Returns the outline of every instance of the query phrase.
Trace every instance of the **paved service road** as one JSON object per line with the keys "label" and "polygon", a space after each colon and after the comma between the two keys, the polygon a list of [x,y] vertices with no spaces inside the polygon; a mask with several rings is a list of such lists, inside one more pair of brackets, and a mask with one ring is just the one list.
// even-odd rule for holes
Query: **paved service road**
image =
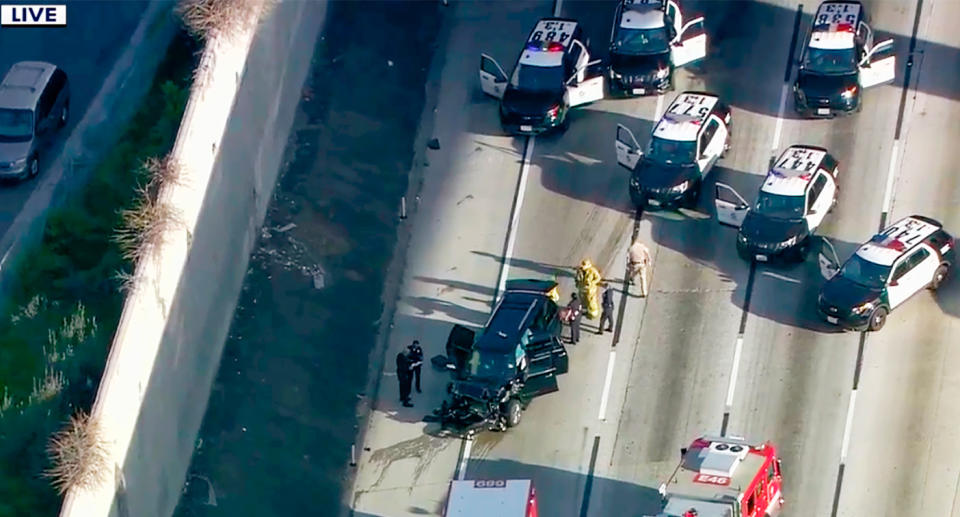
{"label": "paved service road", "polygon": [[[469,446],[466,478],[531,477],[536,481],[544,515],[616,515],[629,505],[632,514],[657,513],[657,487],[677,464],[679,448],[701,433],[724,433],[774,441],[782,451],[785,475],[786,515],[797,516],[930,514],[943,516],[956,509],[958,476],[956,428],[958,376],[947,367],[956,354],[949,345],[960,326],[960,282],[950,281],[935,297],[923,292],[890,316],[883,331],[869,335],[833,332],[818,320],[814,306],[821,281],[814,257],[795,267],[752,266],[735,255],[734,231],[714,221],[712,180],[706,186],[697,211],[644,213],[635,231],[650,244],[655,261],[651,295],[645,299],[628,296],[619,337],[589,335],[571,350],[571,373],[560,378],[560,392],[533,401],[518,429],[480,436]],[[949,0],[924,0],[919,22],[914,24],[915,1],[864,2],[875,29],[896,39],[898,81],[866,91],[862,113],[829,121],[798,120],[791,110],[789,54],[796,26],[799,47],[809,30],[816,2],[688,2],[688,10],[706,14],[711,54],[705,62],[676,76],[676,90],[706,89],[733,105],[733,147],[714,177],[735,186],[751,200],[772,157],[794,142],[826,146],[840,161],[840,202],[821,232],[831,238],[843,258],[876,231],[881,223],[916,211],[941,220],[954,235],[960,230],[958,185],[952,161],[941,150],[958,139],[960,42],[948,27],[960,12]],[[617,122],[631,126],[641,141],[675,92],[661,98],[601,101],[578,113],[566,135],[534,139],[510,259],[508,277],[560,277],[563,297],[570,296],[572,266],[590,256],[607,278],[619,283],[634,223],[626,193],[627,173],[616,165],[613,141]],[[563,1],[560,13],[583,22],[595,50],[605,47],[615,2]],[[487,45],[520,44],[527,28],[510,26],[498,31],[499,38],[476,38]],[[454,32],[484,35],[485,17],[459,17]],[[475,239],[466,243],[495,266],[502,250]],[[357,506],[358,510],[384,515],[403,515],[404,501],[393,500],[390,506]],[[916,47],[904,113],[899,113],[910,46]],[[472,115],[496,119],[495,105],[480,101],[467,107]],[[463,175],[498,177],[510,171],[474,167]],[[494,285],[475,274],[451,287]],[[530,19],[551,14],[551,5],[528,6]],[[475,49],[465,49],[459,59],[475,63]],[[385,433],[372,448],[390,450]],[[488,207],[493,214],[510,213],[499,204]],[[498,58],[512,65],[509,46]],[[466,70],[463,82],[477,78],[474,70]]]}
{"label": "paved service road", "polygon": [[[5,74],[13,63],[25,60],[39,60],[53,63],[63,68],[69,77],[71,92],[71,120],[54,146],[59,147],[77,122],[82,118],[90,102],[100,89],[104,80],[138,24],[148,2],[143,0],[110,1],[102,0],[66,0],[68,27],[13,28],[9,27],[0,28],[0,74]],[[0,185],[0,236],[10,226],[38,182],[34,180],[15,185]],[[49,151],[45,158],[41,158],[41,178],[44,173],[42,168],[53,160]]]}

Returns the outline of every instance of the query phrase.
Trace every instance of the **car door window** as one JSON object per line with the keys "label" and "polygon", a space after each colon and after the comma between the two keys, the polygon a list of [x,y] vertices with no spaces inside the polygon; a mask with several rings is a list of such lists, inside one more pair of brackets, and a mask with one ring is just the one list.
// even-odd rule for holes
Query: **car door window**
{"label": "car door window", "polygon": [[893,281],[897,281],[922,262],[929,256],[929,252],[924,248],[920,248],[914,252],[898,264],[893,273],[892,278]]}
{"label": "car door window", "polygon": [[822,173],[818,173],[817,178],[813,183],[808,193],[807,202],[807,211],[809,212],[813,207],[825,187],[827,180],[826,176]]}
{"label": "car door window", "polygon": [[719,125],[716,120],[711,118],[707,125],[701,134],[700,138],[699,147],[701,155],[703,154],[715,135]]}

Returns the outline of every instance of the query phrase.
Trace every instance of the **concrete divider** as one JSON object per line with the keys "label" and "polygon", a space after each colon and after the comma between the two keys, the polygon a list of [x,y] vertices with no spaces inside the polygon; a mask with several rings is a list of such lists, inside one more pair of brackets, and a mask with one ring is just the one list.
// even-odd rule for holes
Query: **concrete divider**
{"label": "concrete divider", "polygon": [[258,28],[229,38],[211,41],[206,47],[171,157],[180,164],[180,181],[161,190],[161,200],[177,208],[179,220],[138,266],[136,285],[125,306],[92,413],[104,430],[110,466],[106,481],[94,489],[69,491],[61,511],[62,517],[134,516],[139,517],[168,517],[177,504],[248,262],[275,183],[302,88],[326,10],[326,1],[286,0],[275,5],[261,20]]}

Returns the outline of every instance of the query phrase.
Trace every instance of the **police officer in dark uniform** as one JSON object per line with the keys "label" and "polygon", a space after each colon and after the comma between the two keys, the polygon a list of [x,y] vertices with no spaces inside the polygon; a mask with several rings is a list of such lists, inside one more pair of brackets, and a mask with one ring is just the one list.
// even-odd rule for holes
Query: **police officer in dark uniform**
{"label": "police officer in dark uniform", "polygon": [[605,283],[603,285],[604,289],[601,300],[602,312],[598,328],[598,334],[602,335],[604,332],[604,322],[608,323],[606,331],[613,331],[613,318],[614,310],[613,289],[609,284]]}
{"label": "police officer in dark uniform", "polygon": [[411,361],[411,370],[413,375],[415,388],[418,393],[421,393],[421,369],[424,356],[422,348],[420,345],[418,340],[414,340],[411,345],[408,346],[409,354]]}
{"label": "police officer in dark uniform", "polygon": [[580,328],[582,317],[582,305],[576,292],[571,294],[571,299],[567,306],[570,312],[571,344],[578,344],[580,337]]}
{"label": "police officer in dark uniform", "polygon": [[412,372],[411,368],[412,362],[408,350],[401,350],[396,357],[396,368],[399,385],[400,400],[405,407],[414,407],[410,400],[412,377]]}

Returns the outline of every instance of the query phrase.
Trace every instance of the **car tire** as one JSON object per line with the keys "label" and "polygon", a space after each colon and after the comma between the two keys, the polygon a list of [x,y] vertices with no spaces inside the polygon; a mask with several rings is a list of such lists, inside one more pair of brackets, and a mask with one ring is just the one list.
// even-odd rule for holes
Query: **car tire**
{"label": "car tire", "polygon": [[802,263],[806,261],[808,257],[810,249],[810,239],[809,237],[803,240],[797,247],[796,253],[794,258],[797,263]]}
{"label": "car tire", "polygon": [[60,116],[59,116],[57,124],[60,129],[66,126],[69,120],[69,102],[65,102],[61,110]]}
{"label": "car tire", "polygon": [[516,398],[511,398],[506,404],[505,410],[506,416],[506,424],[508,428],[516,427],[520,423],[522,412],[522,408],[520,403]]}
{"label": "car tire", "polygon": [[37,177],[39,174],[39,163],[38,156],[34,155],[28,162],[27,167],[26,179],[31,179]]}
{"label": "car tire", "polygon": [[700,199],[702,191],[701,185],[697,185],[691,192],[684,197],[680,204],[683,207],[691,210],[695,210],[699,204]]}
{"label": "car tire", "polygon": [[887,307],[882,306],[877,308],[871,313],[868,325],[868,330],[872,332],[879,331],[884,326],[888,313]]}
{"label": "car tire", "polygon": [[943,283],[946,280],[949,270],[948,266],[945,264],[941,264],[936,270],[932,279],[929,286],[929,289],[934,291],[938,289]]}
{"label": "car tire", "polygon": [[570,125],[570,118],[569,120],[570,113],[568,112],[564,114],[564,119],[558,127],[558,133],[561,134],[565,133],[569,129]]}

